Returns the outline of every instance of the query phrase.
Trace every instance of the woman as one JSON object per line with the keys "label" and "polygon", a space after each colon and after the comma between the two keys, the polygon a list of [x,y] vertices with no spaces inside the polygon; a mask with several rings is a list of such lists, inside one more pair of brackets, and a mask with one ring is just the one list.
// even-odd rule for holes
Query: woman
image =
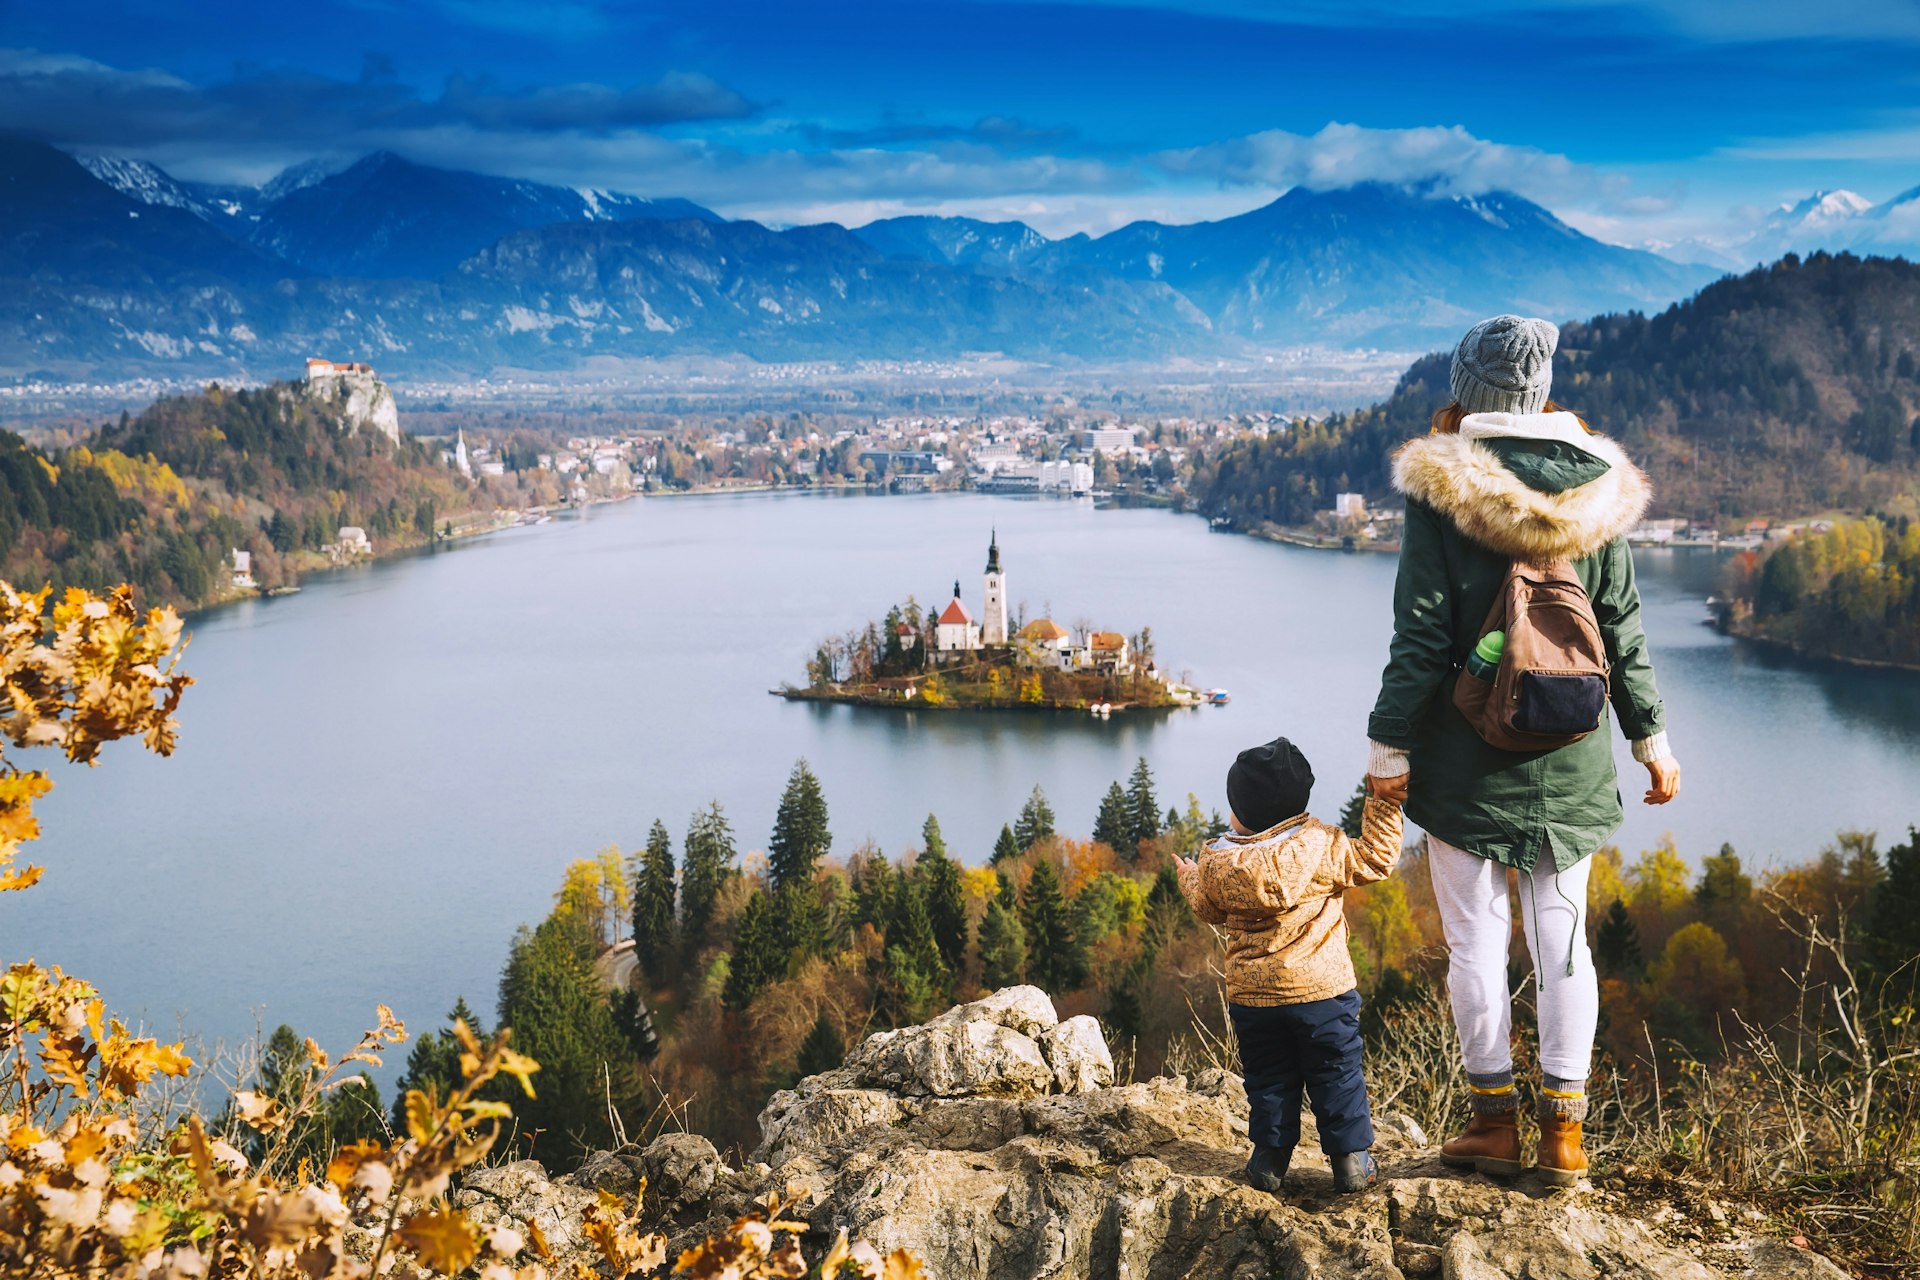
{"label": "woman", "polygon": [[1645,802],[1662,805],[1677,795],[1680,770],[1670,751],[1640,617],[1640,602],[1625,533],[1642,518],[1650,497],[1648,482],[1621,449],[1548,399],[1557,329],[1545,320],[1501,315],[1472,327],[1456,349],[1449,380],[1455,401],[1434,416],[1432,434],[1403,446],[1395,460],[1394,483],[1408,498],[1390,657],[1369,726],[1371,786],[1377,795],[1404,800],[1407,816],[1427,831],[1433,885],[1450,953],[1449,984],[1474,1113],[1464,1131],[1441,1148],[1446,1161],[1509,1177],[1523,1169],[1510,1041],[1508,868],[1517,869],[1524,934],[1536,973],[1540,1058],[1538,1170],[1549,1183],[1571,1185],[1588,1165],[1580,1141],[1599,992],[1585,934],[1589,857],[1614,833],[1623,816],[1607,726],[1555,750],[1525,753],[1502,750],[1485,742],[1452,703],[1451,692],[1512,563],[1570,559],[1599,621],[1609,667],[1608,700],[1650,781]]}

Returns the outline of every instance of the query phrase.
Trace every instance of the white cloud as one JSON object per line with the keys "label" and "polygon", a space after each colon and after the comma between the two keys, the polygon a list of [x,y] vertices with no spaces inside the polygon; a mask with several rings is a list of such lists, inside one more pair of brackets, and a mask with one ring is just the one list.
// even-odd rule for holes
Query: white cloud
{"label": "white cloud", "polygon": [[1438,193],[1468,195],[1507,189],[1553,207],[1584,204],[1622,214],[1646,216],[1672,208],[1676,196],[1633,192],[1631,180],[1576,163],[1564,155],[1488,141],[1458,126],[1379,129],[1335,122],[1310,135],[1273,130],[1155,155],[1154,163],[1171,174],[1212,179],[1223,184],[1284,188],[1332,189],[1360,182],[1432,183]]}

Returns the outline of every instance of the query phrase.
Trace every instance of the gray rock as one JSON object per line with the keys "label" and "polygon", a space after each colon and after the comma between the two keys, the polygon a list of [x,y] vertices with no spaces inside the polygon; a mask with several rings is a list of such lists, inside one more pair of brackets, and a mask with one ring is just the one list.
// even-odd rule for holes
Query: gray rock
{"label": "gray rock", "polygon": [[1847,1280],[1848,1273],[1824,1257],[1807,1249],[1769,1238],[1753,1238],[1742,1242],[1739,1275],[1743,1280]]}
{"label": "gray rock", "polygon": [[536,1223],[554,1255],[555,1270],[564,1272],[576,1260],[584,1262],[599,1256],[582,1231],[584,1212],[596,1202],[597,1193],[585,1187],[549,1180],[543,1167],[537,1161],[525,1160],[500,1166],[477,1169],[467,1174],[450,1202],[483,1229],[502,1224],[524,1232],[525,1223]]}
{"label": "gray rock", "polygon": [[1001,989],[979,1000],[956,1006],[930,1020],[929,1026],[944,1026],[973,1021],[989,1021],[1028,1036],[1035,1036],[1055,1026],[1059,1021],[1052,1001],[1043,990],[1030,984]]}
{"label": "gray rock", "polygon": [[717,1152],[709,1139],[699,1134],[677,1132],[660,1135],[641,1152],[638,1162],[647,1181],[647,1199],[669,1213],[704,1202],[710,1195],[722,1168]]}
{"label": "gray rock", "polygon": [[1089,1015],[1080,1015],[1064,1021],[1043,1033],[1039,1039],[1041,1051],[1052,1071],[1056,1085],[1061,1093],[1081,1093],[1110,1086],[1114,1078],[1114,1065],[1097,1020]]}
{"label": "gray rock", "polygon": [[872,1036],[849,1057],[846,1066],[858,1084],[906,1095],[946,1097],[986,1095],[1029,1096],[1045,1093],[1055,1078],[1038,1045],[1026,1035],[983,1018],[933,1024]]}

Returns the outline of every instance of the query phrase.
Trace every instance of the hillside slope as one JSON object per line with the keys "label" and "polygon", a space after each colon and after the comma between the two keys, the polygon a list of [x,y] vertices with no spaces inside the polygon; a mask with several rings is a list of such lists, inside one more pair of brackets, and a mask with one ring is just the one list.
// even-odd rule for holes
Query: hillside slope
{"label": "hillside slope", "polygon": [[252,552],[254,575],[263,588],[290,583],[298,565],[324,563],[319,554],[344,525],[360,525],[380,551],[428,540],[438,521],[469,509],[476,491],[441,462],[437,450],[405,436],[395,443],[376,430],[354,428],[333,405],[312,399],[290,385],[278,384],[254,390],[222,391],[166,399],[103,430],[86,445],[47,454],[9,433],[0,433],[0,579],[102,589],[126,580],[140,589],[142,604],[200,605],[229,594],[231,550]]}
{"label": "hillside slope", "polygon": [[[1626,445],[1656,481],[1654,513],[1715,521],[1909,504],[1920,491],[1920,266],[1901,260],[1815,254],[1719,281],[1659,315],[1615,314],[1563,326],[1553,397]],[[1434,354],[1412,364],[1387,402],[1309,428],[1235,444],[1204,461],[1194,487],[1203,511],[1246,522],[1304,523],[1346,489],[1387,496],[1389,454],[1402,442],[1427,430],[1432,413],[1447,402],[1448,354]]]}

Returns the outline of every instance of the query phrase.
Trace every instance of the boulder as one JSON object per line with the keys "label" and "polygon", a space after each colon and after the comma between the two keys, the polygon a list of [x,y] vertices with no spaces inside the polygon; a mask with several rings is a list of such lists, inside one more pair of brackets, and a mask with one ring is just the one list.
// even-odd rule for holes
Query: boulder
{"label": "boulder", "polygon": [[1030,1096],[1045,1093],[1054,1082],[1054,1073],[1034,1039],[1002,1025],[982,1018],[931,1024],[872,1036],[846,1060],[857,1084],[910,1096],[952,1097],[985,1095]]}
{"label": "boulder", "polygon": [[596,1202],[597,1193],[585,1187],[551,1181],[538,1161],[524,1160],[500,1166],[480,1168],[466,1174],[459,1189],[452,1194],[451,1203],[482,1229],[503,1225],[520,1231],[528,1221],[537,1225],[552,1252],[556,1270],[563,1272],[575,1262],[589,1263],[600,1257],[582,1230],[585,1211]]}
{"label": "boulder", "polygon": [[1059,1020],[1051,998],[1037,986],[1023,985],[1001,989],[979,1000],[956,1006],[930,1020],[929,1026],[943,1026],[972,1021],[988,1021],[1030,1037],[1036,1037],[1056,1026]]}
{"label": "boulder", "polygon": [[1081,1093],[1111,1086],[1114,1078],[1114,1065],[1097,1020],[1089,1015],[1080,1015],[1068,1019],[1043,1032],[1039,1040],[1041,1051],[1052,1072],[1059,1091],[1063,1093]]}

